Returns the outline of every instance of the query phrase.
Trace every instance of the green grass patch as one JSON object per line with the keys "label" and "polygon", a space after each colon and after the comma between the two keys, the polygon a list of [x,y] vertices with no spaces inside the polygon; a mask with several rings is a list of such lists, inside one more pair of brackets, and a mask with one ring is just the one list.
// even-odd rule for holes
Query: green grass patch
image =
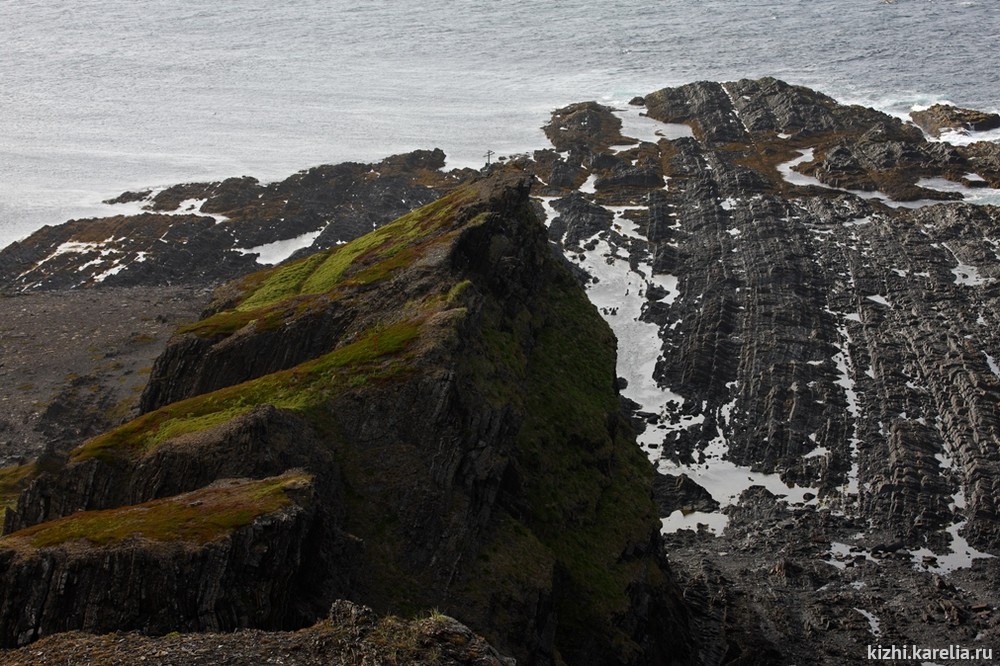
{"label": "green grass patch", "polygon": [[[456,221],[459,208],[476,199],[478,193],[474,188],[464,187],[344,245],[324,251],[290,264],[258,273],[244,282],[248,292],[236,309],[242,312],[257,310],[294,296],[327,292],[339,284],[348,276],[395,257],[409,246],[427,242],[428,237],[448,228]],[[410,263],[412,253],[358,278],[363,283],[379,279],[392,270]]]}
{"label": "green grass patch", "polygon": [[445,300],[448,305],[459,305],[463,296],[472,285],[471,281],[467,279],[458,282],[450,288],[446,296]]}
{"label": "green grass patch", "polygon": [[226,337],[253,323],[256,331],[276,330],[289,321],[326,306],[334,296],[330,294],[292,297],[254,310],[230,310],[219,312],[199,321],[180,327],[178,333],[192,333],[204,338]]}
{"label": "green grass patch", "polygon": [[202,337],[211,338],[231,334],[247,325],[257,317],[257,312],[237,311],[225,311],[210,316],[202,320],[182,326],[178,330],[179,334],[193,333]]}
{"label": "green grass patch", "polygon": [[[385,280],[398,271],[410,266],[433,247],[451,240],[461,208],[478,197],[478,189],[464,186],[442,198],[344,245],[314,254],[300,260],[275,268],[263,270],[242,279],[236,290],[244,294],[235,307],[179,328],[181,334],[189,333],[208,338],[225,337],[253,323],[258,330],[272,330],[293,319],[344,295],[351,286],[366,285]],[[467,223],[476,224],[484,219],[481,215]]]}
{"label": "green grass patch", "polygon": [[0,544],[16,541],[25,542],[36,548],[50,547],[83,539],[95,545],[109,545],[134,536],[156,541],[177,541],[205,543],[226,535],[262,515],[274,512],[292,503],[286,491],[311,480],[311,475],[293,474],[261,480],[236,482],[207,488],[173,497],[117,509],[82,512],[24,529],[0,539]]}
{"label": "green grass patch", "polygon": [[[253,292],[240,303],[238,309],[245,311],[252,310],[300,293],[303,285],[331,253],[331,251],[317,253],[297,261],[270,271],[263,275],[263,281]],[[332,250],[333,255],[339,250]]]}
{"label": "green grass patch", "polygon": [[5,508],[13,508],[16,504],[21,491],[30,479],[34,477],[37,471],[36,465],[32,463],[17,466],[13,466],[0,469],[0,516]]}
{"label": "green grass patch", "polygon": [[[355,240],[339,248],[330,254],[308,277],[301,286],[300,293],[317,293],[330,290],[339,282],[346,271],[360,256],[386,248],[392,242],[388,235],[396,228],[390,229],[382,228]],[[245,307],[246,303],[239,306]]]}
{"label": "green grass patch", "polygon": [[356,340],[325,355],[292,368],[209,393],[173,403],[90,440],[70,453],[71,461],[79,461],[94,458],[106,460],[148,452],[166,440],[183,434],[202,431],[229,421],[261,404],[270,404],[280,408],[305,413],[334,395],[371,381],[384,380],[406,369],[406,351],[419,336],[422,320],[417,319],[372,327]]}

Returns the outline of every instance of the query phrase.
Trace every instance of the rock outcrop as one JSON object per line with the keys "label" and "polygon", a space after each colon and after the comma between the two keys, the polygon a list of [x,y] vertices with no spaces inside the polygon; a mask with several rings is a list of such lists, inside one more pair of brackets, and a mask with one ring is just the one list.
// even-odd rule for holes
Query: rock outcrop
{"label": "rock outcrop", "polygon": [[0,561],[4,587],[0,612],[3,645],[21,645],[45,635],[75,629],[87,631],[138,630],[161,634],[171,631],[224,631],[247,626],[276,629],[286,623],[296,603],[292,582],[301,563],[313,512],[310,477],[292,473],[259,480],[221,480],[193,492],[107,511],[93,511],[36,525],[3,538]]}
{"label": "rock outcrop", "polygon": [[414,666],[514,666],[514,660],[500,655],[482,638],[454,619],[439,613],[409,620],[394,616],[378,617],[371,609],[339,599],[330,609],[329,617],[312,626],[295,632],[244,630],[228,633],[176,633],[163,636],[151,636],[134,633],[98,636],[75,632],[53,635],[26,647],[8,652],[4,662],[18,666],[31,666],[58,663],[86,663],[137,666],[150,663],[164,663],[176,666],[242,666],[279,662],[288,666],[355,666],[359,664],[406,664]]}
{"label": "rock outcrop", "polygon": [[445,154],[439,149],[392,156],[376,164],[345,163],[311,168],[274,183],[262,184],[250,177],[231,178],[221,182],[183,184],[157,191],[127,192],[105,203],[120,204],[129,212],[109,218],[79,220],[44,228],[0,251],[0,290],[12,291],[104,286],[167,285],[214,285],[260,268],[259,258],[277,243],[312,252],[354,239],[434,199],[475,173],[470,170],[443,171]]}
{"label": "rock outcrop", "polygon": [[973,131],[980,132],[1000,128],[1000,114],[989,113],[942,104],[936,104],[925,109],[911,112],[910,116],[916,124],[929,134],[938,138],[943,132],[948,130],[966,133]]}
{"label": "rock outcrop", "polygon": [[[629,147],[607,141],[560,145],[558,157],[535,162],[540,207],[547,215],[550,237],[579,268],[582,281],[619,338],[621,385],[642,445],[660,468],[657,489],[671,559],[682,572],[704,663],[842,663],[862,658],[866,643],[939,644],[995,640],[996,589],[985,581],[998,570],[997,506],[1000,381],[998,325],[1000,208],[957,201],[997,195],[999,159],[995,144],[955,145],[927,140],[919,128],[874,110],[840,104],[825,95],[771,79],[725,83],[700,82],[644,95],[645,119],[634,110],[587,106],[588,126],[614,128],[638,140]],[[624,166],[651,171],[651,177],[627,184],[614,179]],[[931,599],[918,624],[902,597]],[[551,137],[576,112],[577,106],[553,114]],[[549,175],[575,172],[574,182],[594,185],[574,189]],[[942,626],[940,608],[955,609]]]}
{"label": "rock outcrop", "polygon": [[[528,200],[529,182],[516,172],[502,173],[466,186],[360,239],[245,278],[222,289],[203,320],[182,328],[151,373],[142,416],[70,450],[31,479],[6,521],[8,534],[0,540],[3,640],[8,647],[67,629],[172,631],[294,627],[310,623],[337,597],[362,601],[381,613],[436,608],[460,619],[525,664],[683,663],[690,653],[683,603],[661,552],[649,464],[634,442],[616,395],[614,338],[567,269],[555,257]],[[201,498],[233,485],[273,484],[290,474],[308,487],[309,501],[292,498],[273,508],[255,491],[236,525],[227,517],[234,503]],[[146,586],[154,606],[119,604],[114,591]],[[144,526],[150,513],[169,521],[177,508],[176,529]],[[189,526],[189,512],[226,530],[208,532]],[[236,577],[240,585],[218,587],[221,599],[195,591]],[[107,539],[92,526],[110,520],[115,529]],[[39,612],[21,614],[36,598],[45,600]],[[177,591],[185,579],[197,604]],[[270,562],[284,562],[279,577]]]}

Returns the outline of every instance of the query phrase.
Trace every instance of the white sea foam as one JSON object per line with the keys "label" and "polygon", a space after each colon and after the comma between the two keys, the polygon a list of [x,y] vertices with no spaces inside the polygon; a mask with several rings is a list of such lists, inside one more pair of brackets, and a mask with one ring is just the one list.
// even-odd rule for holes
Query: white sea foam
{"label": "white sea foam", "polygon": [[[919,208],[945,203],[939,200],[925,199],[910,201],[894,201],[881,192],[837,188],[826,184],[814,177],[803,174],[793,169],[798,165],[812,161],[814,157],[814,148],[798,150],[799,156],[777,165],[777,169],[785,181],[795,186],[813,186],[852,194],[863,199],[878,199],[888,206],[896,208]],[[983,205],[1000,203],[1000,191],[988,189],[970,188],[942,179],[924,179],[917,184],[924,183],[928,189],[941,189],[947,186],[956,188],[947,191],[962,191],[966,202]],[[870,221],[866,218],[848,224],[862,224]]]}
{"label": "white sea foam", "polygon": [[987,361],[989,367],[993,374],[1000,377],[1000,365],[998,365],[997,360],[991,355],[984,351],[983,353]]}
{"label": "white sea foam", "polygon": [[994,142],[1000,141],[1000,129],[986,131],[946,130],[938,137],[927,137],[931,140],[950,143],[954,145],[962,146],[966,146],[979,141]]}
{"label": "white sea foam", "polygon": [[256,260],[258,264],[267,265],[274,265],[288,258],[298,250],[310,247],[325,229],[325,226],[320,229],[291,238],[276,241],[247,249],[238,248],[234,250],[242,254],[254,254],[258,255]]}
{"label": "white sea foam", "polygon": [[886,297],[880,294],[866,296],[867,299],[872,301],[880,305],[891,308],[892,304],[888,301]]}
{"label": "white sea foam", "polygon": [[973,287],[983,286],[994,282],[993,278],[983,277],[980,273],[978,268],[971,265],[965,264],[948,244],[945,243],[940,246],[949,251],[952,255],[957,265],[951,271],[955,277],[955,285]]}
{"label": "white sea foam", "polygon": [[[860,415],[859,399],[855,386],[853,375],[856,369],[849,349],[853,341],[846,323],[838,322],[838,351],[834,354],[833,359],[839,376],[835,383],[843,388],[847,404],[847,410],[852,419],[851,432],[849,442],[851,466],[846,484],[842,489],[847,496],[856,495],[859,491],[859,484],[858,479],[860,466],[858,449],[861,442],[858,436],[858,419]],[[840,315],[845,320],[850,320],[858,315],[852,314]],[[827,312],[836,316],[835,312],[827,310]]]}
{"label": "white sea foam", "polygon": [[[752,486],[762,486],[791,503],[815,503],[818,492],[815,488],[788,486],[778,475],[755,472],[728,460],[728,442],[721,432],[705,449],[703,459],[693,465],[675,464],[661,457],[661,445],[666,434],[691,428],[705,422],[704,406],[695,413],[678,414],[685,401],[683,396],[667,388],[660,387],[652,377],[661,353],[659,326],[642,320],[643,309],[648,301],[647,289],[654,284],[667,293],[660,301],[669,304],[680,294],[677,276],[654,274],[648,258],[630,257],[626,249],[611,245],[605,238],[606,232],[600,232],[583,245],[591,248],[572,255],[572,259],[598,280],[587,285],[588,296],[609,323],[619,342],[618,374],[628,380],[622,394],[639,405],[641,411],[658,415],[661,420],[636,437],[639,444],[664,473],[686,474],[705,488],[724,507],[734,504],[741,493]],[[700,524],[717,533],[725,529],[729,518],[722,512],[695,512],[686,514],[677,511],[662,520],[662,529],[666,531],[695,527]],[[645,240],[635,224],[622,215],[632,207],[609,207],[615,218],[614,225],[624,237]],[[731,384],[730,389],[733,400],[719,409],[716,419],[723,429],[728,428],[738,388]]]}
{"label": "white sea foam", "polygon": [[872,560],[871,554],[862,549],[838,542],[831,542],[830,547],[830,553],[827,559],[822,560],[838,569],[844,569],[848,560],[859,558],[866,560]]}
{"label": "white sea foam", "polygon": [[804,163],[811,162],[814,158],[814,148],[808,148],[798,152],[799,156],[778,165],[777,169],[786,182],[794,185],[805,186],[817,186],[832,189],[817,179],[794,170],[794,167]]}
{"label": "white sea foam", "polygon": [[98,283],[103,282],[107,278],[117,274],[123,270],[128,265],[123,263],[115,263],[109,268],[94,277],[93,280]]}
{"label": "white sea foam", "polygon": [[596,192],[595,184],[597,177],[595,174],[590,174],[583,184],[580,186],[579,191],[585,193],[592,194]]}
{"label": "white sea foam", "polygon": [[628,105],[617,109],[613,113],[622,120],[621,135],[642,141],[652,143],[657,143],[662,139],[675,139],[687,137],[693,137],[693,132],[690,126],[684,124],[670,123],[664,123],[648,117],[637,107]]}
{"label": "white sea foam", "polygon": [[[910,551],[914,558],[914,566],[938,573],[946,574],[961,569],[971,567],[974,561],[978,559],[990,559],[996,556],[980,551],[971,545],[959,532],[966,526],[966,521],[959,521],[949,526],[946,530],[951,537],[951,542],[948,553],[942,554],[937,554],[926,548]],[[924,564],[924,558],[928,558],[932,563]]]}
{"label": "white sea foam", "polygon": [[830,449],[822,446],[818,446],[804,456],[802,456],[806,459],[829,456],[831,453]]}
{"label": "white sea foam", "polygon": [[[705,450],[705,462],[692,465],[679,465],[663,460],[658,466],[659,472],[669,474],[686,474],[710,493],[723,509],[736,504],[740,494],[754,486],[760,486],[789,503],[807,505],[815,504],[819,491],[815,488],[785,484],[779,475],[756,472],[725,459],[728,452],[728,442],[721,436],[713,440]],[[706,524],[711,532],[720,533],[728,523],[728,517],[721,513],[694,512],[685,515],[677,511],[663,519],[663,530],[672,531],[688,528],[697,523]],[[805,499],[807,494],[811,495],[811,499]]]}
{"label": "white sea foam", "polygon": [[545,214],[545,218],[543,221],[546,227],[550,226],[558,215],[558,213],[552,205],[552,202],[559,197],[537,197],[537,199],[541,204]]}
{"label": "white sea foam", "polygon": [[[946,192],[957,192],[962,194],[964,202],[985,205],[1000,205],[1000,189],[981,187],[971,187],[942,178],[925,178],[918,180],[917,185],[929,189]],[[975,180],[982,182],[983,178],[976,176]]]}
{"label": "white sea foam", "polygon": [[869,630],[873,637],[877,638],[881,636],[880,620],[872,612],[859,608],[854,608],[854,610],[866,618],[869,624]]}

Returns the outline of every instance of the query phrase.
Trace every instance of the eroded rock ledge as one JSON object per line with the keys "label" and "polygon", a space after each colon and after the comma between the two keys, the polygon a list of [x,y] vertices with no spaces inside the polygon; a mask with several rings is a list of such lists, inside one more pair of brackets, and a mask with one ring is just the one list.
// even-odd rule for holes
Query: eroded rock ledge
{"label": "eroded rock ledge", "polygon": [[160,191],[126,192],[106,203],[122,204],[123,214],[109,218],[74,220],[58,226],[48,226],[0,251],[0,284],[4,290],[42,290],[96,286],[215,285],[261,267],[257,260],[271,244],[283,242],[312,251],[329,248],[359,236],[433,200],[476,172],[469,170],[443,171],[445,154],[439,149],[393,156],[375,164],[348,163],[310,168],[276,183],[262,184],[250,177],[231,178],[221,182],[176,185]]}

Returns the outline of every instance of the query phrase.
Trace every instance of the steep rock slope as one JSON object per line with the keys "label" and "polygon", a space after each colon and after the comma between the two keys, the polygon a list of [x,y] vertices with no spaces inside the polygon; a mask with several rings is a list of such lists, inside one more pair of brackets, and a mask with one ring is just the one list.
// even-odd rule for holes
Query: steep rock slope
{"label": "steep rock slope", "polygon": [[[378,610],[408,613],[434,607],[457,617],[526,664],[683,663],[691,656],[683,606],[669,570],[662,561],[649,466],[622,417],[615,385],[615,339],[552,250],[528,203],[528,181],[504,172],[467,186],[356,241],[248,277],[220,291],[217,303],[202,321],[182,329],[153,371],[140,418],[82,444],[37,474],[8,515],[2,549],[0,624],[7,646],[75,627],[93,631],[134,628],[154,631],[291,626],[312,623],[334,599],[348,596]],[[242,586],[199,595],[196,604],[182,603],[165,574],[147,561],[159,561],[177,577],[205,586],[238,574]],[[234,519],[232,502],[215,499],[219,489],[239,486],[252,498]],[[141,584],[153,589],[131,605],[99,590],[134,589]],[[126,552],[135,569],[112,564]],[[279,578],[269,568],[271,560],[286,563]],[[247,604],[269,609],[264,617],[247,612]],[[37,570],[68,572],[56,577],[34,577]],[[187,529],[206,520],[214,529]]]}

